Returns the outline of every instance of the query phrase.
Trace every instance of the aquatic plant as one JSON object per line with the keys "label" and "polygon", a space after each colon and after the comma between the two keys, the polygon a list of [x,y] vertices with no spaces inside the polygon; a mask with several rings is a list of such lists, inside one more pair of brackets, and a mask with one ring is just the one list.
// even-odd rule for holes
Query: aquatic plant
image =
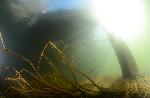
{"label": "aquatic plant", "polygon": [[106,33],[108,37],[108,39],[109,39],[112,46],[118,59],[122,72],[122,76],[125,78],[133,78],[138,75],[139,75],[139,72],[138,67],[134,58],[130,50],[126,44],[121,38],[115,37],[115,35],[114,35],[108,31],[106,31]]}
{"label": "aquatic plant", "polygon": [[[101,88],[91,79],[87,75],[76,68],[72,63],[60,49],[50,41],[45,45],[42,52],[38,62],[39,65],[33,64],[32,62],[21,55],[6,48],[3,42],[2,36],[1,38],[2,46],[3,47],[1,50],[7,53],[16,57],[21,60],[25,61],[28,65],[26,66],[30,66],[32,70],[30,70],[23,68],[22,69],[18,71],[17,69],[10,67],[5,67],[0,69],[4,70],[8,70],[13,71],[16,73],[13,77],[7,77],[6,80],[12,81],[11,88],[9,89],[12,89],[16,91],[16,95],[18,93],[22,94],[26,93],[27,94],[32,94],[33,96],[37,95],[38,96],[66,96],[79,96],[79,94],[84,94],[87,92],[98,92],[96,91],[91,90],[87,88],[86,88],[88,85],[92,87],[92,86],[95,87],[100,90]],[[66,67],[65,71],[67,71],[67,74],[71,74],[72,78],[65,75],[61,69],[59,68],[60,66],[54,64],[56,63],[50,60],[46,53],[46,49],[47,51],[49,47],[55,55],[57,59],[57,63],[59,62],[60,65]],[[41,63],[43,59],[47,61],[50,66],[52,66],[53,70],[52,71],[49,75],[45,75],[41,74],[39,70]],[[81,81],[78,81],[75,74],[76,74],[76,72],[87,78],[90,82],[86,83],[87,86]],[[31,77],[31,79],[27,79],[26,75]]]}
{"label": "aquatic plant", "polygon": [[[113,85],[107,88],[102,85],[99,84],[101,83],[96,83],[95,80],[90,78],[86,73],[81,71],[75,66],[70,58],[56,45],[53,42],[49,41],[44,47],[40,57],[39,58],[38,64],[34,64],[29,60],[21,55],[8,49],[7,48],[4,44],[2,37],[0,35],[2,44],[1,52],[2,50],[8,54],[13,55],[19,59],[25,61],[27,64],[32,70],[30,70],[23,68],[20,70],[10,67],[1,67],[1,70],[6,70],[13,71],[15,72],[14,76],[6,77],[6,81],[10,81],[8,89],[4,92],[3,91],[5,97],[12,98],[20,97],[23,98],[42,98],[40,97],[47,98],[78,98],[82,97],[89,98],[93,97],[110,98],[142,98],[140,97],[146,98],[150,97],[150,83],[149,81],[150,79],[142,76],[135,77],[134,79],[127,79],[121,78],[121,83],[117,82]],[[49,74],[42,74],[40,71],[40,67],[42,67],[42,63],[43,61],[47,61],[47,63],[51,66],[53,70],[51,70]],[[54,55],[52,55],[56,57],[57,61],[53,61],[48,54],[50,50]],[[78,79],[78,77],[81,77],[86,79]],[[104,81],[106,80],[102,80],[100,81]]]}

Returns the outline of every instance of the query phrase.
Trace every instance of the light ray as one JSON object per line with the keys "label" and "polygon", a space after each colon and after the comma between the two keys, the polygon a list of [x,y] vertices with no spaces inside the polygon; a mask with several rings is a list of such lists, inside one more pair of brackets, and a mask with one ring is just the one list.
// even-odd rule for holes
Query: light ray
{"label": "light ray", "polygon": [[129,40],[134,38],[138,36],[143,30],[145,26],[145,16],[144,9],[142,5],[142,0],[92,0],[91,3],[92,7],[92,11],[93,11],[95,16],[98,20],[99,22],[103,24],[103,26],[114,33],[115,35],[120,37],[124,39],[125,40]]}

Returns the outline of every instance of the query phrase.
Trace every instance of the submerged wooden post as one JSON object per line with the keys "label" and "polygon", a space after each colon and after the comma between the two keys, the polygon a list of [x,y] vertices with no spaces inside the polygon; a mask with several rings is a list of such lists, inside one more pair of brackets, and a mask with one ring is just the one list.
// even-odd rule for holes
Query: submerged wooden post
{"label": "submerged wooden post", "polygon": [[134,58],[130,50],[126,44],[123,40],[117,37],[113,34],[108,32],[105,33],[107,34],[109,41],[110,39],[110,42],[115,52],[119,62],[122,72],[122,74],[124,78],[128,78],[132,79],[133,78],[138,74],[139,74],[139,72],[138,67]]}

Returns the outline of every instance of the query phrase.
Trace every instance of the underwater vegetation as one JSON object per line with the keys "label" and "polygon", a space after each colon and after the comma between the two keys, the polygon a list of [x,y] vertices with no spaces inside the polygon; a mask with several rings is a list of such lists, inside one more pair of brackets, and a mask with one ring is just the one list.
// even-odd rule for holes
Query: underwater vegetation
{"label": "underwater vegetation", "polygon": [[122,76],[125,78],[133,78],[137,75],[139,74],[138,65],[137,65],[135,60],[130,50],[124,41],[120,38],[114,37],[116,36],[108,32],[106,32],[107,35],[114,50],[117,56],[119,63],[121,67],[122,72]]}
{"label": "underwater vegetation", "polygon": [[[0,63],[0,98],[71,98],[150,98],[150,78],[146,76],[141,75],[141,71],[140,66],[149,65],[146,63],[141,65],[138,61],[142,59],[146,56],[149,58],[147,53],[143,52],[146,49],[141,49],[140,58],[135,54],[131,52],[127,44],[122,38],[118,38],[119,33],[125,33],[124,36],[129,36],[131,32],[129,29],[137,29],[134,31],[139,31],[138,28],[143,23],[140,23],[141,13],[134,13],[135,12],[140,12],[136,6],[136,2],[132,4],[129,0],[124,0],[127,4],[131,3],[132,6],[129,6],[128,12],[125,4],[123,9],[118,3],[113,3],[120,0],[113,0],[109,7],[104,6],[105,2],[100,4],[99,0],[84,0],[89,4],[87,1],[92,1],[94,9],[89,13],[88,5],[80,9],[81,8],[65,9],[65,8],[76,4],[73,1],[71,5],[66,5],[67,1],[53,0],[0,0],[0,27],[2,32],[5,32],[4,37],[4,43],[1,33],[0,36],[0,59],[2,59]],[[108,19],[112,27],[119,28],[119,32],[115,34],[116,30],[108,27],[111,31],[99,30],[99,21],[100,16],[99,15],[102,4],[105,9],[109,8],[103,16],[104,22]],[[114,67],[118,64],[120,65],[122,76],[114,76],[110,77],[109,75],[103,76],[104,73],[100,70],[105,67],[111,75],[110,69]],[[113,49],[114,56],[106,59],[112,59],[114,62],[107,60],[103,57],[111,52],[103,53]],[[105,36],[99,33],[105,33],[105,34],[111,46],[106,48],[110,49],[106,51],[102,44],[106,45]],[[108,67],[105,66],[101,67],[96,65],[102,63],[96,61],[98,60],[109,62],[104,65],[111,65]],[[122,9],[122,14],[119,13],[113,14],[113,8],[119,7],[114,11],[118,13],[118,9]],[[136,43],[140,44],[137,48],[144,48],[141,44],[146,43],[141,40]],[[71,55],[66,49],[70,45]],[[129,11],[137,15],[129,17],[130,14]],[[51,4],[47,3],[51,1],[56,1],[56,7],[55,3]],[[50,5],[53,5],[57,8],[52,10]],[[74,58],[72,54],[72,51],[77,53]],[[98,21],[94,15],[92,14],[97,14]],[[115,18],[120,16],[125,18]],[[128,22],[126,22],[126,17],[128,17]],[[148,36],[143,39],[149,39]],[[118,68],[116,72],[121,71]],[[77,2],[81,0],[73,0]],[[92,47],[94,46],[101,46],[99,47]],[[42,2],[46,2],[43,5]],[[81,58],[85,58],[80,61]],[[97,35],[98,32],[100,36]],[[136,61],[134,58],[135,55]]]}
{"label": "underwater vegetation", "polygon": [[[1,35],[1,42],[2,46],[1,51],[5,52],[7,54],[12,55],[18,59],[23,61],[26,62],[29,69],[25,68],[23,68],[20,70],[16,69],[12,67],[1,67],[1,70],[12,72],[14,73],[13,75],[6,77],[4,81],[5,81],[9,84],[5,87],[7,88],[2,88],[2,97],[11,98],[149,98],[150,96],[150,79],[147,77],[138,75],[133,78],[126,78],[122,77],[115,82],[110,87],[106,87],[103,85],[101,85],[101,82],[107,82],[108,80],[103,79],[99,76],[100,80],[98,82],[94,79],[93,79],[84,71],[82,71],[76,67],[73,62],[69,56],[65,54],[64,50],[58,45],[50,41],[49,40],[45,46],[44,46],[38,61],[37,60],[37,64],[33,64],[30,60],[19,54],[13,51],[8,49],[5,45]],[[52,69],[50,69],[49,73],[45,74],[39,71],[45,61],[50,67],[51,65]],[[55,60],[50,57],[51,54]]]}

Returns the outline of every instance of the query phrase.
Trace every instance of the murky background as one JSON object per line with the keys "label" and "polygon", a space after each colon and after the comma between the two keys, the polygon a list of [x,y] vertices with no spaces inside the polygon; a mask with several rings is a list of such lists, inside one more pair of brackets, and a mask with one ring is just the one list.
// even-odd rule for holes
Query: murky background
{"label": "murky background", "polygon": [[[84,70],[92,74],[93,76],[98,75],[114,75],[121,76],[121,70],[115,54],[109,41],[108,40],[102,27],[97,24],[92,14],[89,9],[89,0],[13,0],[15,1],[9,0],[0,1],[0,29],[3,33],[3,37],[4,41],[8,48],[12,49],[30,59],[35,63],[38,58],[40,52],[44,45],[46,41],[51,40],[55,42],[63,41],[68,47],[66,50],[68,54],[72,57],[76,65],[82,70]],[[149,23],[150,23],[149,14],[150,9],[149,4],[150,4],[149,0],[143,0],[144,2],[145,13],[147,17],[146,20],[146,26],[143,32],[138,37],[134,39],[129,41],[125,40],[132,52],[138,65],[140,72],[149,76],[150,72],[149,65],[150,67],[150,51],[149,53],[150,47],[150,38],[149,40],[150,35],[149,30],[150,32]],[[14,65],[16,65],[16,62],[14,63],[11,58],[8,58],[4,53],[0,53],[1,66],[9,65],[13,62]],[[19,67],[22,65],[17,65]]]}

